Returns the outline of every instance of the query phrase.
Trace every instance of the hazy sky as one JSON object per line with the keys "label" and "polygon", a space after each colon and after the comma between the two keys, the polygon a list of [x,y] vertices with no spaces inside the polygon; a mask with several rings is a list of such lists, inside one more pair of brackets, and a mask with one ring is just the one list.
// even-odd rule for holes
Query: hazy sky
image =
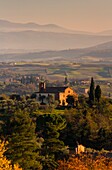
{"label": "hazy sky", "polygon": [[0,19],[5,19],[16,22],[35,22],[41,24],[52,23],[60,25],[64,27],[65,27],[76,30],[93,31],[99,31],[108,29],[112,29],[112,0],[0,0]]}

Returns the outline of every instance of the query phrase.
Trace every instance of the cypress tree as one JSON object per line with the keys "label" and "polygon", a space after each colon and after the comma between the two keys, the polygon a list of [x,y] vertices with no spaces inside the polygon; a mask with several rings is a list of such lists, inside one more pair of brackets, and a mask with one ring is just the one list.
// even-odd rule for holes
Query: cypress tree
{"label": "cypress tree", "polygon": [[95,97],[99,103],[101,96],[101,89],[99,85],[97,85],[95,91]]}
{"label": "cypress tree", "polygon": [[11,132],[8,138],[8,142],[9,142],[8,146],[8,150],[6,151],[6,155],[8,159],[12,160],[13,165],[14,164],[17,163],[25,170],[41,170],[42,168],[40,161],[41,157],[39,155],[39,151],[41,147],[41,143],[39,143],[35,133],[35,125],[32,121],[29,115],[29,113],[22,111],[18,110],[20,111],[14,113],[12,117],[10,119],[10,132]]}
{"label": "cypress tree", "polygon": [[66,75],[65,79],[64,84],[67,84],[68,83],[68,79]]}
{"label": "cypress tree", "polygon": [[94,86],[94,80],[92,76],[91,81],[89,93],[89,102],[90,104],[94,104],[95,98],[95,86],[94,88],[95,84]]}

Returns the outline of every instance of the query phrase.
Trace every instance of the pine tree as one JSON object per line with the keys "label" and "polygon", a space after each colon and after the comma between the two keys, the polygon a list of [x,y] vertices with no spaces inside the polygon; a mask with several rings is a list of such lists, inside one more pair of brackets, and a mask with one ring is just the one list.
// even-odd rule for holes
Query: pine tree
{"label": "pine tree", "polygon": [[20,111],[14,113],[12,117],[10,119],[10,132],[11,132],[8,138],[8,142],[9,142],[8,146],[8,150],[6,151],[6,155],[8,159],[12,160],[13,165],[14,164],[17,163],[25,170],[31,170],[29,169],[36,170],[41,170],[42,168],[41,164],[40,163],[40,159],[39,152],[41,145],[37,140],[35,133],[35,125],[32,121],[29,115],[29,113],[22,111],[18,110]]}
{"label": "pine tree", "polygon": [[46,114],[44,115],[40,115],[37,119],[37,132],[41,134],[44,139],[44,142],[42,148],[42,153],[45,159],[44,158],[43,165],[44,169],[49,170],[55,169],[57,165],[57,159],[60,159],[63,154],[67,151],[65,146],[64,145],[63,141],[62,141],[59,139],[60,133],[58,132],[65,128],[66,124],[66,120],[59,115],[53,114]]}
{"label": "pine tree", "polygon": [[94,86],[94,80],[92,76],[91,81],[89,93],[89,100],[90,104],[94,104],[95,98],[95,86],[94,88],[95,84]]}
{"label": "pine tree", "polygon": [[101,96],[101,89],[99,85],[97,85],[95,91],[95,97],[99,103]]}

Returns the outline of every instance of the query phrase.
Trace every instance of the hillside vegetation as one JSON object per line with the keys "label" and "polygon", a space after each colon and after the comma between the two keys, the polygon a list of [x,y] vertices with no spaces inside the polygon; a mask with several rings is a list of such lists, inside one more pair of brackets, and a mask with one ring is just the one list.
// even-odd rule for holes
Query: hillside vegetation
{"label": "hillside vegetation", "polygon": [[[90,93],[89,97],[79,96],[79,102],[75,104],[73,108],[69,107],[63,110],[64,111],[55,108],[55,105],[46,106],[43,111],[36,99],[27,98],[26,100],[23,96],[20,100],[5,98],[1,98],[0,103],[0,137],[2,141],[8,141],[7,149],[5,152],[7,159],[11,161],[11,165],[18,164],[25,170],[40,170],[44,169],[49,170],[62,169],[63,166],[67,170],[78,169],[78,167],[86,170],[87,169],[92,168],[96,170],[103,169],[111,169],[112,165],[112,158],[106,158],[108,153],[112,150],[112,100],[110,99],[104,98],[99,95],[91,96],[94,91],[93,85],[91,83]],[[91,148],[85,152],[82,156],[75,155],[75,149],[77,146],[77,142],[83,145],[87,148]],[[74,156],[72,158],[71,151]]]}

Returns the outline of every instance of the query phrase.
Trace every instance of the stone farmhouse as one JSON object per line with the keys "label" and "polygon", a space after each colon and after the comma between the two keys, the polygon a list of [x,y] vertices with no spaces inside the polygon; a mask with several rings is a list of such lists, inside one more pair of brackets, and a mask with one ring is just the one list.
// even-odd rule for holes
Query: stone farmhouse
{"label": "stone farmhouse", "polygon": [[67,86],[59,87],[46,87],[46,83],[45,82],[41,82],[39,85],[39,90],[40,91],[36,92],[36,97],[38,101],[40,101],[41,104],[48,104],[50,102],[59,101],[59,105],[61,105],[62,107],[62,105],[66,106],[68,103],[66,101],[67,96],[69,95],[73,95],[76,101],[77,99],[78,101],[78,97],[77,93],[74,92],[73,89]]}

